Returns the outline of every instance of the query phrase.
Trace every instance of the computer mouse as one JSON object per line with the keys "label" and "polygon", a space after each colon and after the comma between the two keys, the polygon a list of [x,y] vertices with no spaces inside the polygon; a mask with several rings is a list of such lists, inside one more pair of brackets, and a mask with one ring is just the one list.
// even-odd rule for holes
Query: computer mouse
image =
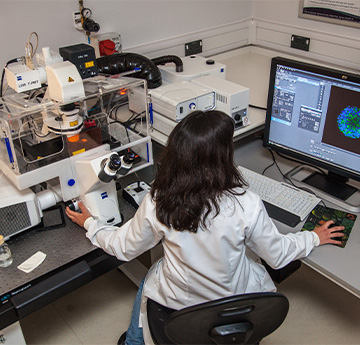
{"label": "computer mouse", "polygon": [[[342,241],[343,240],[343,236],[338,236],[340,237],[331,237],[331,239],[339,241]],[[335,221],[334,223],[329,226],[330,229],[336,226],[341,226],[341,224]],[[338,231],[341,232],[343,231]]]}

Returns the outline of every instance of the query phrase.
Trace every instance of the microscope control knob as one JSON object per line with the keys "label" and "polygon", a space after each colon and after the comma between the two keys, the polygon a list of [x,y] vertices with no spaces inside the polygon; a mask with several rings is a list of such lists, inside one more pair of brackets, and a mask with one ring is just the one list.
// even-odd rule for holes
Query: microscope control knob
{"label": "microscope control knob", "polygon": [[189,107],[191,110],[195,110],[196,108],[196,104],[194,103],[190,103]]}

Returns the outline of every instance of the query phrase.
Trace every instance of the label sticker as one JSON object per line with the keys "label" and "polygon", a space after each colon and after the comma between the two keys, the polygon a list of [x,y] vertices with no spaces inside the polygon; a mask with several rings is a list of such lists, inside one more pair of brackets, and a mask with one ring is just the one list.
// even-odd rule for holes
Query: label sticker
{"label": "label sticker", "polygon": [[95,67],[94,66],[94,61],[89,61],[91,62],[86,62],[85,64],[85,68]]}

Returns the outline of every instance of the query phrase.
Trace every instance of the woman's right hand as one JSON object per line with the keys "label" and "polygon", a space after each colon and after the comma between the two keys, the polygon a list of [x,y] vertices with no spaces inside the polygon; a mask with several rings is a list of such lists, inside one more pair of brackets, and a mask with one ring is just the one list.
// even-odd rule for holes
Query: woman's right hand
{"label": "woman's right hand", "polygon": [[71,209],[67,206],[65,210],[66,215],[75,223],[82,227],[84,227],[84,224],[87,218],[91,217],[91,215],[90,213],[83,203],[79,201],[78,204],[79,208],[81,212],[78,212],[70,210]]}
{"label": "woman's right hand", "polygon": [[333,238],[338,238],[343,236],[343,232],[341,232],[345,229],[344,226],[332,226],[335,222],[332,220],[325,222],[322,226],[318,227],[313,230],[318,236],[320,240],[320,245],[327,244],[341,245],[343,243],[340,241]]}

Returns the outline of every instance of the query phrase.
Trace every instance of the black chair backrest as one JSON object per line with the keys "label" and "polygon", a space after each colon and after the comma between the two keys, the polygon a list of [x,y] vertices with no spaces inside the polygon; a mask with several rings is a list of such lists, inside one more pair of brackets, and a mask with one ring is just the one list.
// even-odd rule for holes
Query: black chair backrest
{"label": "black chair backrest", "polygon": [[257,344],[263,338],[277,329],[285,319],[289,308],[289,302],[284,295],[274,292],[266,292],[237,295],[199,304],[176,311],[165,307],[149,299],[147,305],[149,327],[154,343],[159,345],[174,344]]}

